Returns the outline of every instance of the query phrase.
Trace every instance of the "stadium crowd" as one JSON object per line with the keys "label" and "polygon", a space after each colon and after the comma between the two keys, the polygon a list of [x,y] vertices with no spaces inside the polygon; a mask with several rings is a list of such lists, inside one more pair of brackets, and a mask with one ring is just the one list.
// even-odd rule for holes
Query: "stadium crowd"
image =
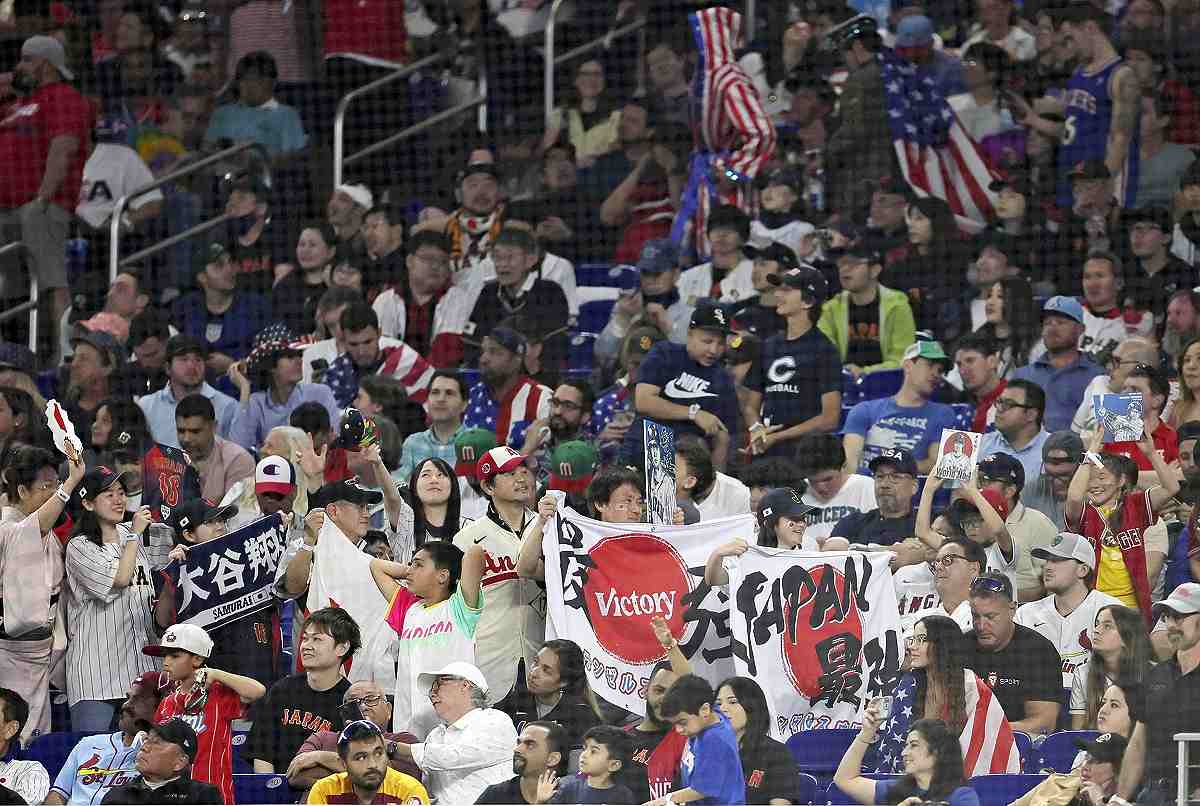
{"label": "stadium crowd", "polygon": [[[1075,729],[1079,752],[1060,773],[1030,783],[1021,802],[1160,806],[1176,799],[1175,733],[1200,726],[1200,282],[1200,56],[1197,0],[961,0],[759,2],[754,21],[719,3],[577,0],[558,24],[559,53],[599,39],[556,67],[558,107],[541,111],[548,0],[166,0],[1,3],[0,154],[0,246],[0,300],[39,312],[0,321],[0,803],[235,803],[241,775],[278,776],[271,785],[306,803],[810,803],[809,772],[853,803],[993,804],[974,787],[983,705],[997,734],[1042,738]],[[707,586],[730,585],[729,563],[753,545],[818,553],[886,552],[903,635],[903,676],[861,708],[831,768],[808,770],[778,738],[764,679],[701,677],[684,635],[657,617],[647,625],[661,646],[637,714],[597,698],[582,642],[548,628],[542,532],[566,508],[613,525],[650,521],[645,422],[674,432],[674,511],[655,515],[682,528],[752,514],[755,534],[730,533],[702,570]],[[347,154],[484,92],[483,107],[346,162],[343,181],[329,183],[338,99],[423,58],[431,61],[348,108]],[[253,607],[220,619],[232,598],[197,614],[195,572],[238,590],[262,565],[274,573]],[[333,541],[345,578],[383,615],[368,624],[331,596],[318,548]],[[246,543],[200,567],[186,562],[235,532]],[[51,765],[39,748],[67,735],[72,743]]]}

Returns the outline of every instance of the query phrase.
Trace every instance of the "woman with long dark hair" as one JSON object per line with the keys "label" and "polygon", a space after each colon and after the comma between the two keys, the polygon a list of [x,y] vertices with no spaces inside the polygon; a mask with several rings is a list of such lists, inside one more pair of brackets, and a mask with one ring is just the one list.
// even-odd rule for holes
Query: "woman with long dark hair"
{"label": "woman with long dark hair", "polygon": [[151,442],[149,429],[143,410],[132,399],[111,397],[101,402],[96,411],[91,430],[91,449],[98,455],[108,454],[116,451],[142,456]]}
{"label": "woman with long dark hair", "polygon": [[881,279],[884,285],[908,293],[918,329],[931,331],[943,343],[953,342],[970,327],[969,307],[965,304],[963,279],[969,262],[969,253],[949,205],[941,199],[925,197],[912,200],[906,212],[909,240],[906,257],[889,267]]}
{"label": "woman with long dark hair", "polygon": [[284,322],[292,333],[312,333],[316,326],[316,309],[320,298],[329,288],[328,278],[337,255],[338,236],[332,225],[324,221],[312,221],[305,224],[299,235],[295,252],[296,262],[275,266],[275,283],[271,293],[272,304],[276,319]]}
{"label": "woman with long dark hair", "polygon": [[1154,659],[1154,653],[1146,633],[1145,621],[1137,609],[1120,605],[1108,605],[1098,609],[1090,638],[1092,647],[1089,662],[1076,669],[1073,678],[1069,708],[1073,730],[1097,729],[1099,714],[1107,688],[1118,681],[1124,684],[1141,684]]}
{"label": "woman with long dark hair", "polygon": [[589,167],[596,159],[617,147],[620,112],[611,93],[607,92],[606,68],[602,60],[589,55],[575,65],[572,99],[565,109],[556,109],[542,141],[541,148],[543,152],[559,141],[565,129],[568,140],[576,152],[576,164],[581,169]]}
{"label": "woman with long dark hair", "polygon": [[538,652],[534,661],[526,670],[524,681],[519,678],[512,692],[494,707],[510,715],[515,723],[542,720],[556,722],[565,729],[567,744],[572,750],[582,747],[584,734],[592,727],[603,722],[598,702],[588,682],[582,649],[575,642],[565,639],[553,639],[544,643]]}
{"label": "woman with long dark hair", "polygon": [[981,806],[978,794],[967,784],[958,733],[937,719],[922,719],[913,723],[909,729],[901,757],[904,773],[900,779],[879,781],[866,778],[861,773],[863,756],[877,738],[881,724],[880,714],[871,707],[864,711],[862,728],[843,757],[834,776],[834,784],[859,804],[899,804],[913,797],[915,802],[946,802],[951,806]]}
{"label": "woman with long dark hair", "polygon": [[24,390],[9,386],[0,386],[0,447],[10,441],[51,448],[43,410],[38,408],[32,396]]}
{"label": "woman with long dark hair", "polygon": [[1177,430],[1185,423],[1200,420],[1200,338],[1195,338],[1188,342],[1180,352],[1177,361],[1177,370],[1179,381],[1180,397],[1172,406],[1168,424]]}
{"label": "woman with long dark hair", "polygon": [[436,457],[429,457],[419,462],[409,478],[407,503],[413,511],[414,546],[419,549],[428,540],[451,541],[456,533],[472,519],[461,516],[461,493],[454,469],[445,460]]}
{"label": "woman with long dark hair", "polygon": [[1001,359],[998,373],[1001,378],[1008,378],[1016,369],[1029,363],[1030,351],[1040,338],[1040,314],[1035,303],[1032,286],[1022,277],[1010,277],[996,282],[989,288],[985,302],[986,323],[975,331],[990,336],[1001,351]]}
{"label": "woman with long dark hair", "polygon": [[739,751],[746,783],[746,803],[784,806],[800,802],[798,771],[793,758],[785,745],[770,737],[771,718],[765,694],[756,682],[747,677],[735,676],[726,679],[717,687],[716,708],[728,719],[738,739]]}

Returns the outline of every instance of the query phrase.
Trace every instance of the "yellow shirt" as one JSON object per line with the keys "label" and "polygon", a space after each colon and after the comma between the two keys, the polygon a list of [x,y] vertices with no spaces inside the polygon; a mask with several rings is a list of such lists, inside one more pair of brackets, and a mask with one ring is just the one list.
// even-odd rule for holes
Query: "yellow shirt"
{"label": "yellow shirt", "polygon": [[[388,767],[384,780],[371,803],[378,804],[404,804],[408,806],[428,805],[430,803],[428,793],[422,784],[414,778]],[[358,798],[349,780],[348,774],[343,772],[331,775],[317,781],[309,792],[307,804],[352,804],[358,802]]]}
{"label": "yellow shirt", "polygon": [[[1123,604],[1135,609],[1139,607],[1131,576],[1126,566],[1121,549],[1115,542],[1110,529],[1106,526],[1100,542],[1100,550],[1097,567],[1096,590],[1118,599]],[[1107,522],[1116,507],[1096,507]]]}

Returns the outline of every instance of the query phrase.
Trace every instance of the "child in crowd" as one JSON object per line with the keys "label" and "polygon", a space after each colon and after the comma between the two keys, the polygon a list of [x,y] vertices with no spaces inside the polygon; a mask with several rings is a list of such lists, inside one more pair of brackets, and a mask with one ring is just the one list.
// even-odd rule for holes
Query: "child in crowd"
{"label": "child in crowd", "polygon": [[683,788],[669,793],[666,797],[651,802],[651,806],[670,806],[683,803],[707,805],[746,803],[745,781],[736,734],[726,717],[714,707],[715,693],[707,681],[696,675],[685,675],[677,680],[664,697],[661,707],[662,718],[674,725],[676,730],[688,738],[687,746],[681,761],[679,775]]}
{"label": "child in crowd", "polygon": [[[801,501],[801,496],[795,489],[782,487],[771,490],[760,500],[757,511],[758,531],[757,544],[762,547],[819,551],[816,541],[805,536],[807,522],[805,516],[815,508]],[[724,558],[743,555],[750,544],[739,538],[717,548],[706,561],[705,580],[712,586],[729,585],[729,576],[723,564]]]}
{"label": "child in crowd", "polygon": [[630,764],[632,752],[631,739],[625,731],[613,726],[599,725],[590,729],[584,736],[583,749],[578,762],[580,776],[560,780],[553,770],[547,769],[539,780],[536,803],[567,804],[631,804],[637,802],[628,787],[615,781],[616,776]]}

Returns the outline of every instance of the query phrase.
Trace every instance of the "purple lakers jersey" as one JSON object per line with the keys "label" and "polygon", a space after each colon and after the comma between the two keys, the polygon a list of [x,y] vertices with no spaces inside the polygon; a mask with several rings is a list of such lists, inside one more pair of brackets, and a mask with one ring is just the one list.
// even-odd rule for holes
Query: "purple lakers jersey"
{"label": "purple lakers jersey", "polygon": [[[1118,58],[1100,70],[1090,74],[1080,67],[1069,79],[1065,93],[1064,132],[1058,154],[1058,172],[1057,203],[1061,209],[1070,210],[1073,204],[1073,194],[1068,174],[1076,165],[1090,159],[1105,160],[1108,138],[1113,120],[1113,99],[1110,93],[1110,84],[1113,73],[1123,62]],[[1135,124],[1116,194],[1124,208],[1132,205],[1137,185],[1138,159],[1138,128]]]}

